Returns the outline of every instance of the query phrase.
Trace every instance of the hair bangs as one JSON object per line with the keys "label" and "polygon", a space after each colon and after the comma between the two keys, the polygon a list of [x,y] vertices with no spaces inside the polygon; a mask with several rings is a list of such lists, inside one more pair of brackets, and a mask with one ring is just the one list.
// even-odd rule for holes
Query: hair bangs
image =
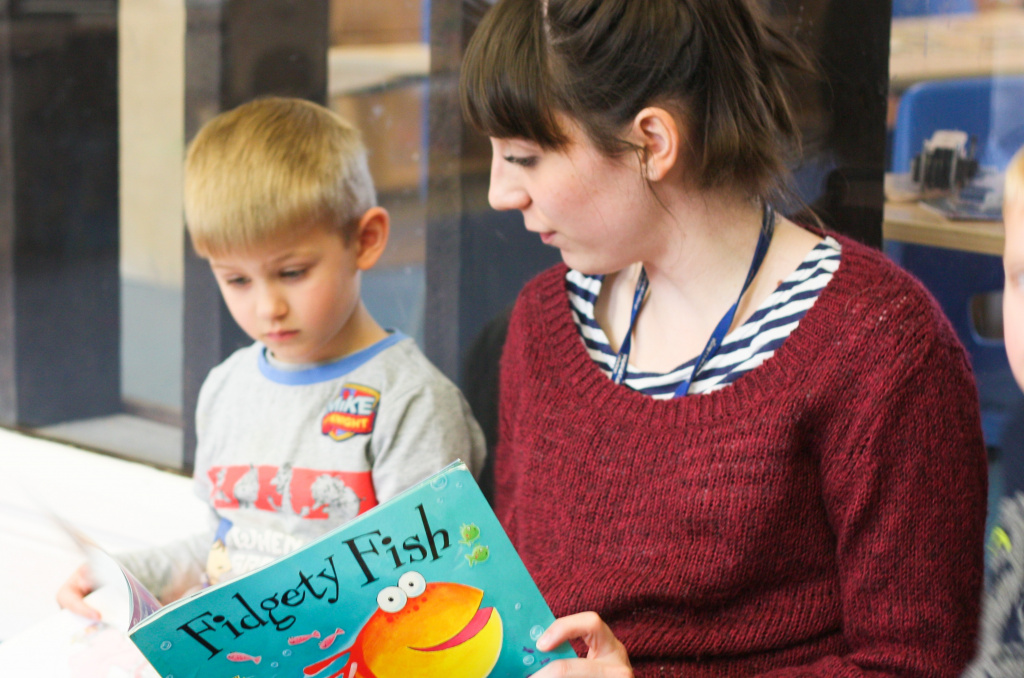
{"label": "hair bangs", "polygon": [[535,142],[544,148],[561,148],[569,141],[556,120],[554,98],[548,87],[547,62],[541,0],[514,0],[496,4],[486,15],[472,37],[465,53],[460,79],[460,96],[464,116],[476,129],[490,137],[523,139]]}
{"label": "hair bangs", "polygon": [[347,239],[348,234],[342,229],[346,224],[340,222],[341,216],[332,208],[333,200],[327,196],[320,197],[307,195],[288,198],[243,201],[186,205],[186,217],[189,222],[189,232],[194,250],[202,257],[217,256],[238,252],[251,251],[279,238],[291,237],[306,227],[316,226],[338,231]]}

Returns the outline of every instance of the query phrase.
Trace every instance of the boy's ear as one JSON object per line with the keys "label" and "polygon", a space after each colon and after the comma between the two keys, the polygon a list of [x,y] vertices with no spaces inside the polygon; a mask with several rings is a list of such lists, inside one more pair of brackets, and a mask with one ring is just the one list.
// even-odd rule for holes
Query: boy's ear
{"label": "boy's ear", "polygon": [[390,218],[388,213],[383,207],[372,207],[361,216],[353,237],[353,244],[357,250],[357,257],[356,264],[359,270],[368,270],[375,265],[385,250],[389,235],[390,227]]}
{"label": "boy's ear", "polygon": [[675,168],[680,157],[683,132],[675,116],[664,108],[656,107],[643,108],[635,117],[631,131],[631,141],[645,149],[645,177],[651,181],[660,181]]}

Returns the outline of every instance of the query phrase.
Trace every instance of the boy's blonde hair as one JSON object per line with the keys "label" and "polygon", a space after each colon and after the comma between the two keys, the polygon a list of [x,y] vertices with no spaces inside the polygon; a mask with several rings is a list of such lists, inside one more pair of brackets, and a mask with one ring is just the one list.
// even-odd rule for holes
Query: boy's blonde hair
{"label": "boy's blonde hair", "polygon": [[1004,203],[1007,209],[1011,206],[1018,207],[1024,206],[1024,146],[1015,153],[1008,166],[1005,174]]}
{"label": "boy's blonde hair", "polygon": [[364,147],[358,131],[338,115],[310,101],[290,98],[262,98],[220,114],[205,124],[190,145],[186,156],[184,190],[186,220],[195,251],[205,257],[255,246],[291,230],[316,224],[339,230],[348,243],[360,216],[377,203]]}

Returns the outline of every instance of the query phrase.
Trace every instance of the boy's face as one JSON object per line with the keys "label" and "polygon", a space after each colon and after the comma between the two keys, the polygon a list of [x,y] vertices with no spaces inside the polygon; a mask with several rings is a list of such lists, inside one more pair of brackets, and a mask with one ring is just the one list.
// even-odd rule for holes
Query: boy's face
{"label": "boy's face", "polygon": [[227,306],[235,320],[250,337],[265,344],[276,359],[289,363],[310,363],[327,361],[353,352],[351,323],[358,322],[360,303],[359,272],[356,247],[346,245],[340,233],[320,227],[310,227],[297,233],[272,240],[248,250],[210,257],[209,261]]}
{"label": "boy's face", "polygon": [[1003,301],[1004,331],[1006,349],[1013,372],[1018,384],[1024,390],[1024,201],[1019,200],[1014,204],[1008,204],[1004,211],[1005,233],[1004,265],[1005,271],[1005,285]]}

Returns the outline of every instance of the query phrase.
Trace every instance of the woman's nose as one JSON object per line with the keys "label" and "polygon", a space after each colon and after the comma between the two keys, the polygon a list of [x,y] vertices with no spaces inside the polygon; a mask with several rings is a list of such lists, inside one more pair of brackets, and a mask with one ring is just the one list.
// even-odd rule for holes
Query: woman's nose
{"label": "woman's nose", "polygon": [[497,148],[492,151],[492,159],[488,197],[489,202],[492,208],[499,211],[516,209],[523,210],[529,205],[530,201],[529,193],[518,178],[517,168],[507,162]]}

